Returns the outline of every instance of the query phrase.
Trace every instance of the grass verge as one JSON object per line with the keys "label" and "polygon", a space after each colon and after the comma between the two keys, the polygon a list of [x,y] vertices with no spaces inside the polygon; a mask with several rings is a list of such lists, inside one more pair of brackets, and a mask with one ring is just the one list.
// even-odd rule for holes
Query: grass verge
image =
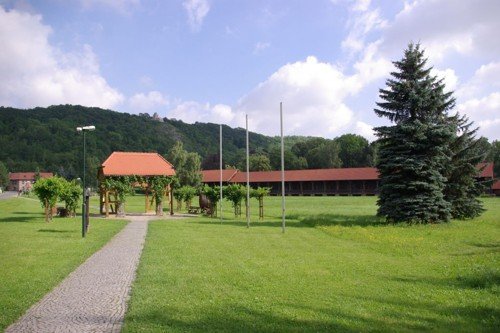
{"label": "grass verge", "polygon": [[21,316],[29,307],[40,299],[86,259],[103,245],[125,225],[125,221],[91,219],[89,233],[84,240],[81,236],[81,217],[71,218],[55,218],[49,223],[44,222],[43,210],[37,200],[23,197],[0,201],[0,332]]}
{"label": "grass verge", "polygon": [[272,332],[369,331],[447,331],[492,332],[500,330],[500,199],[485,198],[486,213],[478,219],[437,225],[386,225],[374,216],[376,209],[374,197],[289,197],[287,201],[287,229],[285,234],[280,233],[280,198],[266,198],[266,220],[258,223],[252,214],[253,225],[247,230],[245,220],[230,218],[229,204],[225,203],[224,221],[205,218],[151,222],[123,332],[195,332],[218,331],[223,332],[246,331]]}

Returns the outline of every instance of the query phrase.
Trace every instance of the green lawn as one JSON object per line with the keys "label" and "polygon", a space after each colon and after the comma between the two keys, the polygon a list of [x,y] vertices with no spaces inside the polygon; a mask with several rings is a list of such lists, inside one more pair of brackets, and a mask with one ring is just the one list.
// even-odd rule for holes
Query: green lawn
{"label": "green lawn", "polygon": [[225,220],[202,218],[151,222],[124,328],[125,332],[235,331],[282,332],[355,331],[440,331],[457,332],[500,331],[500,198],[485,198],[486,213],[480,218],[470,221],[456,221],[440,225],[385,225],[374,216],[376,209],[374,197],[289,197],[287,201],[288,220],[286,233],[282,235],[280,225],[280,198],[267,198],[265,207],[267,219],[258,223],[254,215],[251,229],[247,229],[243,219],[230,219],[230,208],[226,202]]}
{"label": "green lawn", "polygon": [[81,217],[73,218],[54,218],[53,222],[48,223],[44,222],[43,210],[37,200],[29,198],[15,198],[7,200],[0,200],[0,332],[16,320],[33,304],[40,299],[86,259],[103,245],[125,225],[125,221],[91,219],[89,233],[84,240],[81,236]]}

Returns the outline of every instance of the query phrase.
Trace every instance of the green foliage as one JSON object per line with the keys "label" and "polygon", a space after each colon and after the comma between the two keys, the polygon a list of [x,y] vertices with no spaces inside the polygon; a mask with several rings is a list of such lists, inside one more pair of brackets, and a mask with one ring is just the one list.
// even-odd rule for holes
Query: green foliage
{"label": "green foliage", "polygon": [[168,155],[168,159],[174,166],[176,170],[176,175],[181,186],[186,186],[199,187],[201,183],[201,159],[199,154],[185,151],[182,142],[178,141],[171,150]]}
{"label": "green foliage", "polygon": [[386,217],[389,222],[434,223],[448,221],[450,217],[450,203],[445,200],[443,193],[446,179],[442,174],[443,168],[449,161],[447,154],[446,144],[452,135],[450,127],[442,125],[429,125],[423,124],[418,121],[414,121],[390,127],[381,127],[377,128],[380,146],[380,152],[378,166],[381,180],[378,203],[379,207],[378,214]]}
{"label": "green foliage", "polygon": [[216,216],[216,213],[217,205],[220,200],[220,187],[218,186],[213,186],[213,187],[206,185],[204,185],[201,190],[202,193],[209,199],[211,207],[211,217]]}
{"label": "green foliage", "polygon": [[449,221],[452,205],[445,198],[444,194],[446,179],[444,172],[450,161],[451,150],[449,146],[453,139],[456,128],[447,113],[453,107],[455,102],[451,92],[445,94],[443,82],[430,75],[431,68],[426,68],[426,60],[419,45],[410,44],[405,52],[402,60],[394,62],[397,72],[391,73],[392,78],[387,80],[387,89],[380,89],[380,98],[384,101],[377,103],[379,109],[374,110],[378,116],[387,118],[396,124],[391,127],[380,127],[375,129],[379,138],[379,153],[377,166],[380,173],[380,190],[378,215],[386,217],[387,221],[400,221],[426,223]]}
{"label": "green foliage", "polygon": [[444,191],[446,200],[451,204],[452,208],[451,213],[452,217],[461,219],[478,217],[483,211],[482,204],[478,197],[484,192],[485,188],[484,184],[477,182],[475,178],[478,172],[477,165],[484,161],[488,152],[486,147],[481,139],[476,139],[475,136],[477,129],[471,129],[472,123],[466,118],[457,116],[455,120],[458,133],[452,141],[450,145],[451,155],[451,159],[444,170],[444,174],[447,179],[446,187]]}
{"label": "green foliage", "polygon": [[488,158],[488,160],[493,162],[494,164],[494,171],[495,177],[500,177],[500,141],[496,140],[494,141],[493,141],[491,145],[491,149]]}
{"label": "green foliage", "polygon": [[149,187],[153,192],[153,195],[155,200],[157,204],[162,202],[164,197],[165,196],[167,192],[167,188],[172,182],[172,178],[169,176],[152,176],[147,178]]}
{"label": "green foliage", "polygon": [[231,202],[234,209],[235,217],[237,216],[241,216],[241,203],[244,198],[246,198],[246,190],[245,186],[238,184],[232,184],[223,187],[223,197]]}
{"label": "green foliage", "polygon": [[[71,181],[67,181],[62,178],[62,190],[60,194],[59,193],[59,198],[65,203],[65,207],[72,215],[76,215],[76,210],[79,204],[80,200],[83,190],[79,183],[75,180]],[[42,179],[39,179],[36,184]]]}
{"label": "green foliage", "polygon": [[345,134],[333,140],[338,144],[340,150],[339,150],[338,156],[342,162],[342,167],[346,168],[359,167],[374,166],[374,155],[373,148],[366,139],[359,135],[353,134]]}
{"label": "green foliage", "polygon": [[181,190],[183,194],[183,199],[186,204],[186,208],[190,208],[188,207],[191,206],[192,199],[196,196],[198,192],[197,189],[191,186],[183,186],[181,189]]}
{"label": "green foliage", "polygon": [[9,182],[9,174],[7,169],[4,163],[0,161],[0,189],[4,189],[8,186]]}
{"label": "green foliage", "polygon": [[60,196],[64,190],[66,181],[63,178],[56,176],[48,178],[41,178],[35,183],[33,187],[33,191],[40,201],[43,208],[45,208],[45,215],[46,221],[52,220],[52,210],[55,206]]}
{"label": "green foliage", "polygon": [[113,177],[108,177],[104,180],[103,185],[105,189],[115,191],[116,193],[116,197],[119,203],[124,203],[127,195],[132,193],[133,187],[132,189],[132,184],[136,177],[124,176],[111,176]]}
{"label": "green foliage", "polygon": [[[269,158],[268,156],[261,154],[257,154],[253,155],[249,155],[249,167],[250,171],[268,171],[272,170]],[[241,169],[246,171],[246,164],[245,167]]]}
{"label": "green foliage", "polygon": [[259,200],[266,196],[267,196],[270,194],[271,188],[267,187],[257,187],[259,188],[251,189],[250,193],[250,197],[253,198],[255,198]]}

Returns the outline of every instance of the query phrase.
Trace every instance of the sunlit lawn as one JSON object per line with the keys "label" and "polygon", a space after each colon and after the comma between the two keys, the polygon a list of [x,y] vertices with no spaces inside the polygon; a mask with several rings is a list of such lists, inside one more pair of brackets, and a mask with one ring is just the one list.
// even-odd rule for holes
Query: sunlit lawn
{"label": "sunlit lawn", "polygon": [[[376,210],[375,197],[288,197],[287,202],[287,227],[285,235],[281,233],[280,198],[267,198],[265,205],[267,219],[261,223],[252,215],[252,227],[247,230],[244,218],[232,219],[229,204],[225,203],[224,221],[204,217],[181,220],[156,221],[151,223],[125,323],[124,332],[237,331],[327,332],[336,331],[423,331],[427,330],[455,332],[500,331],[500,198],[485,198],[486,213],[478,219],[438,225],[386,225],[374,216]],[[256,202],[252,201],[252,212],[256,212]]]}
{"label": "sunlit lawn", "polygon": [[71,218],[55,218],[49,223],[44,222],[43,210],[38,201],[30,198],[16,198],[7,200],[0,200],[0,332],[22,315],[29,307],[40,299],[87,258],[102,246],[125,225],[125,221],[91,219],[89,233],[84,240],[81,236],[81,217]]}

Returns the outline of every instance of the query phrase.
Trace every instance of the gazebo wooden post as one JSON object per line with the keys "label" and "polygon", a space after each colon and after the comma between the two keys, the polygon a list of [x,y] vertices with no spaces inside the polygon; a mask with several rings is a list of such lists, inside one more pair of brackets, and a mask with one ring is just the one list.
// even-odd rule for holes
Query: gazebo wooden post
{"label": "gazebo wooden post", "polygon": [[149,209],[149,186],[147,186],[145,190],[145,213],[148,213]]}
{"label": "gazebo wooden post", "polygon": [[168,185],[169,189],[169,193],[170,209],[170,215],[174,215],[174,209],[173,204],[174,200],[173,193],[173,187],[170,185]]}
{"label": "gazebo wooden post", "polygon": [[107,219],[109,216],[109,190],[105,190],[105,215]]}

